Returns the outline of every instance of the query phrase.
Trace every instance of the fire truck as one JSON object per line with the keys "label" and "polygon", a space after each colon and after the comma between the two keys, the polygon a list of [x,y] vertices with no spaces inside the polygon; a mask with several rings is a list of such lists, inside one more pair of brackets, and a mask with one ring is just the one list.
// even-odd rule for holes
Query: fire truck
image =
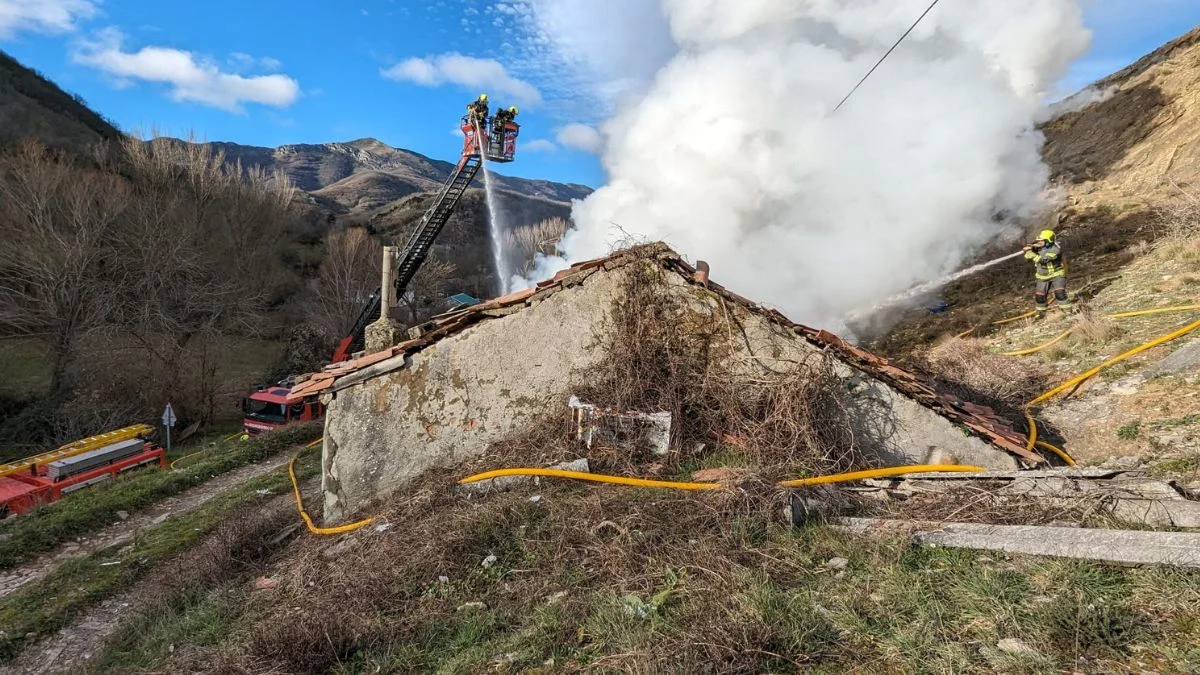
{"label": "fire truck", "polygon": [[82,439],[53,450],[0,466],[0,517],[28,512],[40,505],[56,501],[67,494],[92,486],[138,468],[153,466],[164,469],[168,466],[164,449],[148,440],[154,429],[147,425],[135,425]]}
{"label": "fire truck", "polygon": [[[402,297],[409,284],[428,256],[435,241],[450,218],[484,162],[507,163],[514,160],[520,125],[510,120],[500,123],[493,118],[477,121],[463,115],[460,125],[464,140],[460,159],[400,254],[394,281],[396,298]],[[296,397],[291,394],[293,381],[283,381],[268,387],[260,386],[243,400],[244,432],[248,435],[255,435],[293,422],[317,419],[323,415],[323,407],[315,397]],[[383,290],[378,289],[370,295],[350,331],[336,346],[331,361],[335,363],[349,360],[352,355],[365,347],[365,328],[380,315]]]}

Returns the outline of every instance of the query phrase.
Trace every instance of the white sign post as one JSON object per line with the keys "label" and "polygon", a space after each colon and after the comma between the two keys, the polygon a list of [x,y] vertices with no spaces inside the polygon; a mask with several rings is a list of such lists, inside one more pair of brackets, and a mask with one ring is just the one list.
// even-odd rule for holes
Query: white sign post
{"label": "white sign post", "polygon": [[176,424],[176,416],[170,403],[168,402],[162,415],[162,423],[166,431],[166,448],[168,454],[171,450],[171,428]]}

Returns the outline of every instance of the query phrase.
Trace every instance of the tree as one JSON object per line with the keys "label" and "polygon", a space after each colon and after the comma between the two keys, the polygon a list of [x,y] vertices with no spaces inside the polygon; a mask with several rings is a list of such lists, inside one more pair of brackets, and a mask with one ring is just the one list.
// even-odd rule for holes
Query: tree
{"label": "tree", "polygon": [[68,366],[79,338],[111,316],[121,280],[113,268],[123,253],[115,244],[114,234],[130,199],[128,183],[115,174],[76,165],[66,157],[29,142],[15,153],[0,158],[0,203],[7,205],[0,212],[0,327],[10,333],[44,336],[51,366],[50,399],[59,400],[65,392]]}
{"label": "tree", "polygon": [[352,227],[344,230],[331,232],[326,239],[326,255],[316,279],[311,283],[311,301],[309,305],[309,321],[328,338],[331,343],[345,336],[359,315],[370,293],[379,287],[383,246],[362,227]]}
{"label": "tree", "polygon": [[447,295],[446,284],[455,273],[457,268],[453,263],[431,255],[423,264],[402,296],[398,298],[398,304],[406,308],[410,325],[415,325],[440,310],[441,300]]}

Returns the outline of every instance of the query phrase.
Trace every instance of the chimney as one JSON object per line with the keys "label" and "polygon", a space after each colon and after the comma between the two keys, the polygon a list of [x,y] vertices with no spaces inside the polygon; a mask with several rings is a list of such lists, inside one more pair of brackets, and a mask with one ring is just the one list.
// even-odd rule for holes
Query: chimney
{"label": "chimney", "polygon": [[696,262],[696,270],[693,277],[695,282],[707,288],[708,284],[710,267],[707,262],[701,260]]}

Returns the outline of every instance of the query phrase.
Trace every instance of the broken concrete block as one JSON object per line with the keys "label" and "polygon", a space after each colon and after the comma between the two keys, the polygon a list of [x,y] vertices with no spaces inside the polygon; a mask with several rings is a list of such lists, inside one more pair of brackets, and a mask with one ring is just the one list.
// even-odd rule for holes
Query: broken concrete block
{"label": "broken concrete block", "polygon": [[572,394],[567,405],[573,409],[574,433],[576,440],[583,442],[590,450],[596,442],[608,447],[627,447],[639,442],[645,442],[653,453],[660,456],[668,453],[670,444],[672,417],[669,412],[648,413],[629,411],[624,412],[599,407],[583,402]]}
{"label": "broken concrete block", "polygon": [[374,353],[386,350],[398,343],[403,332],[401,325],[390,319],[382,318],[368,325],[364,332],[364,344],[366,353]]}

